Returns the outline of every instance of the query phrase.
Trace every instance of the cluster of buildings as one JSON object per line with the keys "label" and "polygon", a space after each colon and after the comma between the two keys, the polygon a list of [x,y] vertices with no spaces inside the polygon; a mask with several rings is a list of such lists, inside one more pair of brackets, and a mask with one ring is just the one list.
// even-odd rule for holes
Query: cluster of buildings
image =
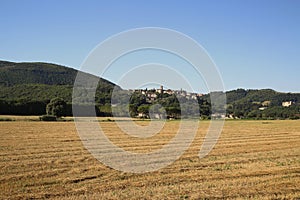
{"label": "cluster of buildings", "polygon": [[[293,101],[285,101],[281,103],[282,107],[289,107],[294,104],[296,103]],[[270,104],[270,101],[266,101],[262,103],[262,107],[261,107],[258,109],[262,111],[266,109],[267,109]],[[266,102],[268,103],[265,103]]]}
{"label": "cluster of buildings", "polygon": [[198,93],[194,93],[188,92],[184,90],[173,90],[169,89],[165,90],[161,85],[160,88],[156,89],[152,89],[148,90],[147,88],[145,89],[135,89],[134,92],[139,92],[144,95],[146,96],[149,101],[153,101],[157,99],[159,96],[159,94],[162,95],[164,94],[173,95],[173,94],[184,97],[188,99],[197,100],[197,97],[203,96],[203,94]]}

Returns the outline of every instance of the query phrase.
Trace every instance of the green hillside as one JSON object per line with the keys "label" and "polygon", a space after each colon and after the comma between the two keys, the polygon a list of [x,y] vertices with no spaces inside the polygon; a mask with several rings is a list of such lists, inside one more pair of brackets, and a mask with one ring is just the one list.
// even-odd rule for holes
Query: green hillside
{"label": "green hillside", "polygon": [[[57,85],[73,85],[78,71],[72,68],[54,64],[37,62],[25,62],[19,63],[3,61],[0,61],[0,84],[6,86],[11,86],[23,84],[34,84]],[[104,79],[100,78],[99,84],[103,86],[114,86],[114,84]],[[93,75],[89,75],[87,76],[96,77]]]}
{"label": "green hillside", "polygon": [[[72,98],[73,84],[77,74],[78,70],[59,65],[47,63],[17,63],[4,61],[0,61],[0,114],[25,115],[38,115],[45,114],[47,104],[53,99],[57,97],[62,98],[67,104],[67,108],[66,115],[72,115]],[[296,119],[300,117],[300,93],[284,93],[275,91],[271,89],[253,90],[238,89],[226,92],[227,102],[226,108],[227,116],[233,118],[272,119],[284,119],[289,118]],[[129,111],[133,116],[137,116],[140,112],[147,113],[151,105],[156,104],[162,104],[165,108],[170,116],[181,116],[180,112],[181,108],[175,95],[164,94],[161,98],[159,93],[157,100],[151,101],[147,100],[146,96],[138,92],[132,95],[130,99]],[[112,83],[104,79],[100,78],[100,80],[95,94],[96,110],[97,115],[104,116],[111,116],[111,95],[114,87],[119,87]],[[182,102],[186,102],[184,106],[192,110],[199,109],[203,118],[210,118],[211,109],[210,100],[210,93],[196,98],[198,98],[199,108],[191,107],[189,101],[181,99]],[[120,90],[122,95],[117,100],[126,99],[130,94],[124,90]],[[127,104],[125,105],[118,105],[121,113],[128,112]],[[81,81],[87,81],[91,78],[98,78],[90,74],[84,73],[85,78]],[[80,96],[85,97],[89,90],[83,90]],[[282,102],[291,102],[290,106],[282,106]],[[83,114],[86,109],[86,105],[81,105]],[[225,108],[216,108],[221,112]],[[118,102],[113,103],[118,104]]]}
{"label": "green hillside", "polygon": [[270,101],[271,105],[275,106],[279,106],[281,105],[283,101],[291,101],[296,102],[300,101],[300,93],[287,93],[277,92],[271,89],[252,90],[238,89],[236,90],[230,91],[226,93],[227,99],[227,103],[230,104],[234,103],[255,102],[259,102]]}
{"label": "green hillside", "polygon": [[[267,89],[255,90],[251,89],[247,90],[243,89],[239,89],[226,92],[227,103],[226,107],[226,111],[227,115],[235,118],[258,119],[283,119],[290,118],[295,119],[300,117],[300,93],[284,93],[275,91],[271,89]],[[291,105],[286,107],[281,104],[284,102],[291,102]],[[210,95],[206,95],[202,97],[210,101]]]}
{"label": "green hillside", "polygon": [[[32,63],[19,63],[3,61],[0,61],[0,114],[24,114],[35,115],[44,114],[46,105],[50,102],[50,100],[56,97],[62,98],[64,100],[69,104],[69,110],[68,114],[71,115],[71,107],[73,86],[78,70],[63,66],[54,64],[37,62]],[[99,106],[103,106],[106,108],[109,103],[110,105],[110,99],[111,93],[116,85],[104,79],[100,78],[96,93],[96,99]],[[84,73],[84,75],[90,78],[96,78],[96,76],[90,74]]]}

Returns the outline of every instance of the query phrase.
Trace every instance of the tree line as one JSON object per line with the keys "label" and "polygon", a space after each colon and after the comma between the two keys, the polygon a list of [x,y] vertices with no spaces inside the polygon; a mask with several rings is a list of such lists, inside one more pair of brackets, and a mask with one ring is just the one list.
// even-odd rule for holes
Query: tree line
{"label": "tree line", "polygon": [[[91,114],[86,111],[92,106],[97,116],[108,116],[135,117],[150,118],[152,113],[156,117],[176,118],[189,117],[207,119],[211,118],[211,109],[210,94],[200,96],[195,100],[191,100],[184,97],[173,94],[164,94],[156,93],[157,98],[153,100],[147,99],[146,95],[139,92],[130,92],[126,90],[119,90],[117,94],[117,98],[112,98],[113,95],[111,86],[97,90],[95,97],[95,105],[85,104],[72,105],[70,89],[61,89],[60,86],[52,86],[60,89],[57,91],[66,91],[62,97],[55,97],[47,99],[46,95],[41,98],[31,100],[27,98],[12,99],[4,98],[0,99],[0,114],[5,115],[44,115],[49,113],[49,106],[59,100],[58,106],[63,105],[60,110],[61,114],[53,114],[59,116],[72,116],[72,106],[75,106],[80,112],[82,116],[87,116]],[[231,118],[248,119],[300,119],[300,95],[296,93],[279,93],[272,90],[247,90],[239,89],[234,91],[230,91],[226,93],[227,99],[226,109],[227,117]],[[283,101],[291,101],[292,105],[285,107],[281,106]],[[56,90],[49,90],[50,93]]]}

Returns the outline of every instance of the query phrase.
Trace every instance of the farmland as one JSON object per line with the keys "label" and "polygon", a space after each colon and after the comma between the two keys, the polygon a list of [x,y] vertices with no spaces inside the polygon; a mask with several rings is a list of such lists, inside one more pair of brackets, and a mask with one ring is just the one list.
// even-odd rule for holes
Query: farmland
{"label": "farmland", "polygon": [[[101,199],[205,199],[228,198],[245,199],[249,198],[262,199],[300,199],[300,124],[299,120],[249,121],[226,121],[222,134],[215,148],[204,159],[199,159],[198,154],[204,137],[209,125],[209,121],[200,122],[200,126],[195,139],[188,150],[177,161],[163,169],[153,172],[138,174],[120,172],[102,164],[97,160],[84,148],[76,131],[74,122],[44,122],[15,120],[11,122],[0,122],[0,199],[7,199]],[[179,126],[179,121],[168,121],[160,133],[148,139],[132,138],[125,134],[121,134],[119,128],[114,122],[102,121],[100,125],[112,142],[128,151],[144,152],[159,149],[171,139]],[[139,121],[135,123],[146,126],[148,122]]]}

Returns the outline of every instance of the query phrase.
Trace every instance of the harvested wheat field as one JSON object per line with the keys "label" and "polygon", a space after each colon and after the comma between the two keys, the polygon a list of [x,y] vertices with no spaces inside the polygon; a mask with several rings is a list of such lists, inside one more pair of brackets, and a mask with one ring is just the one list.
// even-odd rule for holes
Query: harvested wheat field
{"label": "harvested wheat field", "polygon": [[[189,149],[174,163],[158,171],[138,174],[120,172],[102,164],[91,155],[84,147],[76,131],[74,122],[42,122],[26,121],[0,122],[0,195],[1,199],[92,199],[247,199],[300,199],[300,121],[290,121],[226,121],[222,134],[217,144],[211,153],[203,159],[199,159],[198,154],[209,123],[208,121],[200,122],[200,126],[195,139]],[[114,122],[100,122],[101,126],[111,140],[117,145],[127,150],[140,152],[151,151],[161,148],[165,144],[173,137],[179,125],[179,121],[171,121],[166,123],[161,133],[147,139],[133,138],[121,133],[119,129]],[[147,125],[147,122],[136,122],[142,125]]]}

